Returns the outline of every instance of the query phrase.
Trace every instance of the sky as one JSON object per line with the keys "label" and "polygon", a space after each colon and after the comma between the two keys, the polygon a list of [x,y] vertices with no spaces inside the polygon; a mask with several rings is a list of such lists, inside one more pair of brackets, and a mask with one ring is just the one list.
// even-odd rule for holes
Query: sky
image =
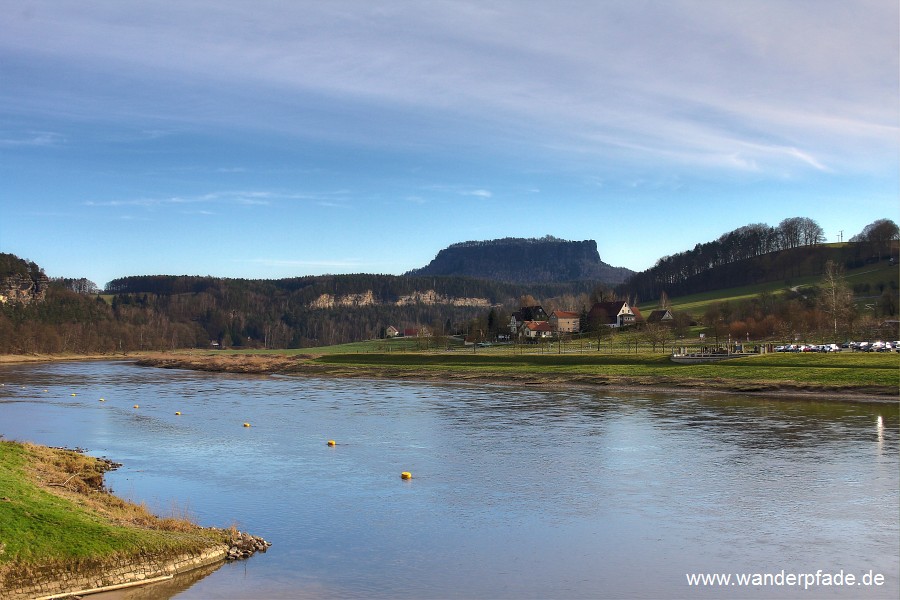
{"label": "sky", "polygon": [[741,226],[800,216],[816,220],[830,243],[848,239],[880,217],[900,221],[900,11],[897,0],[566,0],[292,1],[255,0],[0,0],[0,250],[37,262],[52,277],[85,277],[100,285],[127,275],[167,274],[269,279],[331,273],[400,273],[426,265],[442,248],[459,241],[551,235],[570,240],[596,240],[602,261],[638,271]]}

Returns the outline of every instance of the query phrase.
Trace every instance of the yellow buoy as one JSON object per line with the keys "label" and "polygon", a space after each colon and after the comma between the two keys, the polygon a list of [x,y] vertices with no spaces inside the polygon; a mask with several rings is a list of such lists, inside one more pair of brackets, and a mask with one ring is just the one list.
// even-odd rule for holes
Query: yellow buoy
{"label": "yellow buoy", "polygon": [[100,398],[99,401],[101,402],[105,402],[105,399],[104,398]]}
{"label": "yellow buoy", "polygon": [[76,396],[76,393],[71,393],[71,396],[74,397]]}
{"label": "yellow buoy", "polygon": [[139,408],[139,405],[136,404],[132,407],[136,409]]}
{"label": "yellow buoy", "polygon": [[244,424],[243,422],[243,427],[249,427],[251,426],[250,423],[245,422]]}
{"label": "yellow buoy", "polygon": [[402,472],[401,475],[401,479],[408,480],[412,478],[412,476],[410,472]]}
{"label": "yellow buoy", "polygon": [[328,440],[327,445],[331,447],[334,447],[336,444],[334,440]]}
{"label": "yellow buoy", "polygon": [[176,415],[180,416],[182,413],[177,411],[176,413],[175,411],[175,415]]}

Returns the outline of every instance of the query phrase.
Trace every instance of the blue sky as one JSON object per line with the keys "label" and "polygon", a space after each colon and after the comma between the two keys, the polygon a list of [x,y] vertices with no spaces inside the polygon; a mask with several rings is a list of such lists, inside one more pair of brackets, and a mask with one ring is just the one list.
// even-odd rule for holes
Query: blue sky
{"label": "blue sky", "polygon": [[329,273],[400,273],[427,264],[443,246],[466,240],[552,235],[573,240],[595,239],[604,262],[637,270],[745,224],[802,216],[816,219],[830,241],[846,240],[880,217],[900,221],[900,32],[897,0],[663,0],[554,2],[433,0],[428,2],[223,0],[167,2],[0,0],[0,249],[38,262],[50,276],[87,277],[100,285],[127,274],[180,274],[272,278]]}

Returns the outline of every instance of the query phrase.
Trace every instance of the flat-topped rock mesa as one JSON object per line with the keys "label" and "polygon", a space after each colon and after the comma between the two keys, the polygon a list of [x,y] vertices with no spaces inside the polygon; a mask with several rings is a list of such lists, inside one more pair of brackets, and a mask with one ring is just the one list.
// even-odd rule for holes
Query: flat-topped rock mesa
{"label": "flat-topped rock mesa", "polygon": [[471,241],[454,244],[440,251],[426,267],[409,271],[406,276],[463,276],[511,283],[546,283],[593,280],[611,284],[623,283],[633,272],[628,268],[611,266],[600,259],[596,240],[570,241],[548,236],[541,238],[507,238],[484,241]]}

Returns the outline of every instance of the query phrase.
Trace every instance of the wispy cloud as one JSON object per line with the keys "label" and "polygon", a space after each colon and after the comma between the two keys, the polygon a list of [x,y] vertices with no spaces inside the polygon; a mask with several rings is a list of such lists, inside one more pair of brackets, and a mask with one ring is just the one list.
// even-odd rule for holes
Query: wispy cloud
{"label": "wispy cloud", "polygon": [[53,132],[39,131],[41,132],[29,132],[18,135],[12,135],[8,133],[0,132],[0,147],[38,147],[55,146],[63,144],[66,140],[65,136],[61,134]]}
{"label": "wispy cloud", "polygon": [[294,197],[295,196],[263,191],[226,191],[187,196],[174,196],[155,198],[143,198],[107,200],[90,200],[83,203],[87,206],[100,207],[139,207],[150,208],[196,204],[209,204],[255,206],[268,206],[275,200]]}
{"label": "wispy cloud", "polygon": [[[14,12],[0,23],[0,52],[27,61],[36,57],[91,75],[129,70],[134,89],[103,88],[79,105],[94,118],[128,113],[158,120],[227,124],[239,115],[241,126],[379,144],[437,145],[459,136],[488,140],[499,146],[515,140],[616,156],[623,144],[635,151],[633,161],[649,158],[737,168],[734,145],[778,145],[798,152],[769,152],[767,160],[746,159],[758,167],[802,165],[813,168],[858,161],[858,147],[892,148],[898,136],[896,101],[898,60],[897,3],[872,0],[804,2],[794,1],[734,4],[690,1],[577,3],[565,10],[543,3],[490,4],[461,0],[411,6],[403,1],[353,4],[264,2],[251,10],[240,1],[180,3],[147,19],[146,11],[110,10],[105,4],[63,4],[34,0],[26,17]],[[196,98],[216,96],[216,111]],[[723,135],[708,136],[711,122]],[[803,160],[823,153],[830,159]]]}
{"label": "wispy cloud", "polygon": [[493,196],[492,192],[488,190],[482,189],[473,190],[461,192],[462,195],[468,196],[472,196],[485,199],[490,198]]}

